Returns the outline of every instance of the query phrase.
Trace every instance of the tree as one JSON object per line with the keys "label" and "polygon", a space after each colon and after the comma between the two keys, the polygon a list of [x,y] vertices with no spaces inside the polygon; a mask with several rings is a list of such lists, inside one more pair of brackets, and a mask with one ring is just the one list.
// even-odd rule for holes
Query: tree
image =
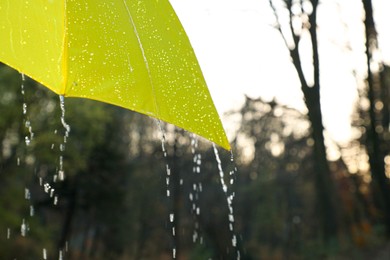
{"label": "tree", "polygon": [[[274,101],[266,102],[260,98],[254,99],[247,97],[244,105],[238,113],[241,115],[241,123],[233,147],[238,147],[234,154],[241,155],[235,159],[240,161],[238,187],[238,195],[236,206],[237,219],[241,228],[239,232],[244,236],[244,246],[248,257],[265,259],[278,258],[317,258],[319,254],[307,254],[312,246],[319,249],[322,245],[314,245],[318,238],[320,225],[317,221],[318,217],[316,208],[315,195],[313,155],[313,143],[310,137],[308,118],[297,110],[281,105]],[[247,155],[246,149],[253,150],[253,157]]]}
{"label": "tree", "polygon": [[385,166],[385,158],[389,151],[389,115],[388,104],[389,100],[388,89],[385,85],[385,81],[381,79],[385,73],[377,70],[383,66],[383,63],[374,58],[376,52],[378,52],[378,44],[377,33],[373,13],[372,0],[363,0],[363,4],[365,12],[365,17],[364,21],[365,29],[365,42],[367,62],[367,78],[368,98],[370,102],[369,113],[369,125],[367,125],[367,148],[374,188],[374,192],[379,202],[379,207],[383,213],[383,217],[387,230],[387,236],[390,237],[390,183],[389,179],[386,175]]}
{"label": "tree", "polygon": [[[305,103],[308,110],[308,117],[311,124],[311,133],[314,143],[314,149],[316,184],[317,196],[320,209],[319,213],[322,223],[322,230],[324,239],[328,241],[337,237],[338,230],[338,226],[336,214],[335,197],[331,171],[328,164],[323,132],[324,128],[322,120],[322,115],[320,97],[320,66],[317,31],[317,14],[318,0],[304,1],[300,1],[284,0],[285,8],[288,12],[289,21],[287,25],[281,24],[280,17],[280,11],[275,6],[274,1],[270,0],[269,2],[273,10],[276,17],[276,26],[283,38],[290,53],[291,58],[301,84],[301,88],[304,95]],[[299,46],[303,39],[303,32],[309,32],[312,55],[313,79],[313,85],[309,84],[304,72]],[[300,11],[294,13],[292,8],[298,8]],[[299,21],[299,26],[294,25],[293,21]],[[305,9],[303,4],[306,5]]]}

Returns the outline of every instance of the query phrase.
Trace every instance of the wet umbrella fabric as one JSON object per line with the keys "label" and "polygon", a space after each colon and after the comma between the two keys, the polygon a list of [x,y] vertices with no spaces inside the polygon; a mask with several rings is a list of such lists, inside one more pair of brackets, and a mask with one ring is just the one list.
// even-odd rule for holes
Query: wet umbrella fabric
{"label": "wet umbrella fabric", "polygon": [[197,134],[227,149],[231,149],[190,43],[173,9],[168,0],[113,0],[107,1],[85,0],[14,0],[10,1],[0,0],[0,61],[16,69],[41,83],[59,95],[92,99],[116,105],[157,118]]}

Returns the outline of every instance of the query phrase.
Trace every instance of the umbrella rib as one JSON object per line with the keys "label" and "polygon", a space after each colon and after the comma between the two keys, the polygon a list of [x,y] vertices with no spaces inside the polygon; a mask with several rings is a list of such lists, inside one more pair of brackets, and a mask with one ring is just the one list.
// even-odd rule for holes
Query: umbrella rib
{"label": "umbrella rib", "polygon": [[68,20],[67,13],[67,1],[64,1],[64,7],[63,5],[64,11],[64,21],[63,19],[64,32],[62,46],[62,62],[61,66],[62,70],[62,88],[60,88],[60,92],[56,94],[65,96],[66,95],[68,76],[68,59],[67,61],[68,53],[68,37],[67,18]]}
{"label": "umbrella rib", "polygon": [[151,75],[151,71],[149,65],[149,63],[144,50],[143,45],[136,26],[134,21],[130,10],[126,2],[126,0],[123,0],[123,3],[125,7],[128,14],[130,23],[131,23],[138,42],[143,58],[148,75],[149,79],[152,89],[153,97],[153,101],[155,108],[156,116],[159,117],[160,115],[157,103],[155,89],[153,81]]}
{"label": "umbrella rib", "polygon": [[11,2],[7,1],[7,5],[6,12],[7,21],[11,29],[10,30],[10,36],[9,38],[11,43],[10,47],[11,46],[12,53],[15,55],[16,53],[14,49],[13,36],[13,27],[11,26],[11,22],[9,17],[9,13],[10,3]]}

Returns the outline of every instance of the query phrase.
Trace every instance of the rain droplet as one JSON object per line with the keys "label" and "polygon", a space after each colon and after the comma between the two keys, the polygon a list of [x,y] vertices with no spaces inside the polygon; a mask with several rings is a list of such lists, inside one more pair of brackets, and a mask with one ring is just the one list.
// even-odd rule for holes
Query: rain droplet
{"label": "rain droplet", "polygon": [[25,136],[25,140],[26,146],[29,146],[31,141],[30,140],[28,136]]}
{"label": "rain droplet", "polygon": [[26,236],[27,232],[27,226],[25,222],[25,219],[23,219],[21,226],[21,234],[24,238]]}
{"label": "rain droplet", "polygon": [[175,260],[176,257],[176,248],[173,248],[172,251],[172,255]]}
{"label": "rain droplet", "polygon": [[232,242],[233,247],[236,247],[237,245],[237,240],[235,235],[233,235]]}
{"label": "rain droplet", "polygon": [[63,170],[59,170],[58,173],[58,177],[60,181],[64,181],[65,177],[65,174]]}
{"label": "rain droplet", "polygon": [[44,247],[43,252],[43,259],[46,260],[47,258],[47,251]]}
{"label": "rain droplet", "polygon": [[31,198],[31,194],[29,189],[27,188],[25,188],[25,198],[26,200],[30,200]]}
{"label": "rain droplet", "polygon": [[46,183],[44,185],[44,191],[47,193],[49,193],[50,189],[51,189],[50,184]]}
{"label": "rain droplet", "polygon": [[54,197],[53,204],[56,205],[58,204],[58,197],[56,194]]}

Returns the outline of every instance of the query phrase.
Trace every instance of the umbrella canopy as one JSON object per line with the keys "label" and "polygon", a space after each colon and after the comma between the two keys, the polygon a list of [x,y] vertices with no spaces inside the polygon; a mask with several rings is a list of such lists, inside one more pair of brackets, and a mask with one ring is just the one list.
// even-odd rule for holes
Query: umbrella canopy
{"label": "umbrella canopy", "polygon": [[94,99],[119,106],[157,118],[197,134],[229,150],[230,146],[190,43],[182,26],[168,0],[108,0],[104,1],[88,0],[14,0],[0,2],[0,61],[16,69],[41,83],[59,95]]}

